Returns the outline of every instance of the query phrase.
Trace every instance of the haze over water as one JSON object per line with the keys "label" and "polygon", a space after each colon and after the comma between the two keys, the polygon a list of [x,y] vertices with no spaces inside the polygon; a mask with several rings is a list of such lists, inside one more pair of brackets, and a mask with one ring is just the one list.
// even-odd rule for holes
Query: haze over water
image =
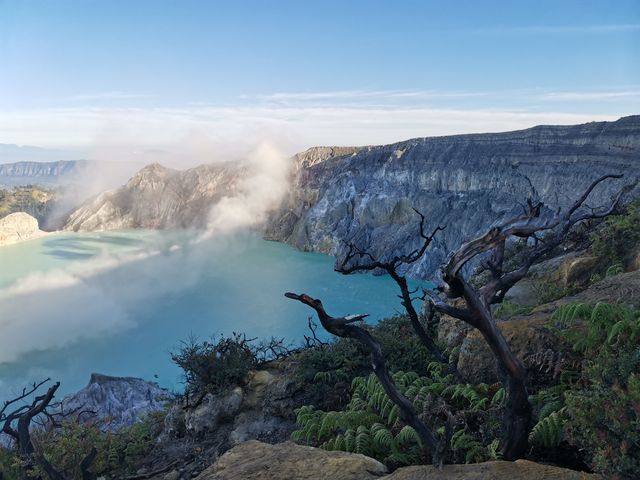
{"label": "haze over water", "polygon": [[74,391],[86,385],[92,372],[121,376],[134,376],[156,381],[163,387],[181,390],[179,369],[171,363],[169,352],[192,334],[204,340],[214,334],[240,332],[256,338],[283,337],[296,345],[307,331],[308,308],[283,298],[284,291],[304,292],[321,299],[331,314],[370,313],[373,321],[392,315],[400,309],[395,286],[389,278],[366,275],[341,276],[333,271],[334,260],[330,256],[300,252],[286,245],[265,241],[254,235],[244,234],[193,243],[194,233],[137,230],[99,233],[62,233],[0,249],[0,395],[4,398],[27,383],[48,377],[62,381],[62,392]]}

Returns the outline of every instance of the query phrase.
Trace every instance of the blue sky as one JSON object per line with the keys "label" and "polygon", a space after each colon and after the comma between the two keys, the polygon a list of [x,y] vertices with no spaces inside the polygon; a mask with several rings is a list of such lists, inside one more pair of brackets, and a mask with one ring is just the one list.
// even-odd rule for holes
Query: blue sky
{"label": "blue sky", "polygon": [[51,0],[0,0],[0,142],[77,149],[87,152],[107,147],[135,149],[173,148],[188,142],[198,150],[254,137],[274,137],[290,151],[317,144],[385,143],[410,137],[522,128],[540,123],[576,123],[640,113],[640,1],[356,1],[289,1]]}

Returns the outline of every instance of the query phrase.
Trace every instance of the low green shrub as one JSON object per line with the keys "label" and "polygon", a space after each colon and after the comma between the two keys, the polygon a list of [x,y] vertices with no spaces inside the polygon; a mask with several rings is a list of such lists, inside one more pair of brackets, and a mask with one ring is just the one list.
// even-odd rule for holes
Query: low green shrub
{"label": "low green shrub", "polygon": [[171,353],[171,360],[182,369],[185,383],[185,394],[190,395],[221,391],[238,384],[245,378],[249,370],[255,366],[257,362],[255,351],[250,342],[244,335],[234,333],[231,337],[220,336],[209,341],[201,342],[192,337],[182,343],[178,350]]}
{"label": "low green shrub", "polygon": [[539,279],[532,282],[532,285],[536,296],[536,300],[539,305],[546,304],[575,293],[576,289],[572,286],[565,286],[560,281],[546,278],[544,279]]}
{"label": "low green shrub", "polygon": [[603,259],[605,264],[611,265],[620,264],[624,265],[628,263],[632,254],[636,251],[640,241],[640,198],[627,205],[623,214],[608,217],[605,221],[603,226],[592,235],[592,248],[594,253]]}
{"label": "low green shrub", "polygon": [[15,453],[6,448],[0,447],[0,480],[23,480],[24,475],[19,466],[19,460]]}
{"label": "low green shrub", "polygon": [[[163,428],[165,412],[155,412],[146,416],[139,422],[115,432],[106,431],[104,422],[86,423],[76,421],[63,423],[60,428],[45,432],[35,433],[33,437],[36,447],[62,476],[69,480],[83,480],[80,463],[94,446],[98,453],[90,468],[97,476],[106,475],[113,477],[135,473],[141,460],[150,452]],[[36,477],[39,473],[46,478],[40,467],[33,472]]]}
{"label": "low green shrub", "polygon": [[526,305],[522,305],[508,301],[504,301],[503,303],[499,304],[494,313],[494,318],[503,318],[521,315],[525,315],[529,314],[533,310],[533,306]]}
{"label": "low green shrub", "polygon": [[572,343],[574,349],[583,355],[582,367],[576,376],[564,376],[572,379],[534,395],[538,421],[531,432],[530,441],[533,447],[543,452],[552,450],[562,443],[569,445],[581,456],[583,462],[595,471],[618,478],[633,478],[640,469],[640,349],[640,312],[627,306],[599,303],[595,305],[575,304],[565,305],[557,309],[552,318],[557,332]]}
{"label": "low green shrub", "polygon": [[619,275],[623,273],[624,273],[624,268],[622,264],[618,263],[612,265],[606,269],[605,273],[605,277],[609,277]]}

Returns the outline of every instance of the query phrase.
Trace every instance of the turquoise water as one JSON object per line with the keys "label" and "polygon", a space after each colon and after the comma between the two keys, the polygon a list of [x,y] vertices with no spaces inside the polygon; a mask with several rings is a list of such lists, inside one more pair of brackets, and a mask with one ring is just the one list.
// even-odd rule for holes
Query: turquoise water
{"label": "turquoise water", "polygon": [[370,313],[373,322],[400,310],[395,284],[388,278],[365,275],[342,276],[333,272],[333,258],[301,251],[247,234],[193,242],[195,235],[187,232],[122,231],[116,232],[53,235],[29,242],[0,248],[0,400],[28,382],[48,377],[61,381],[64,392],[77,390],[86,384],[91,372],[122,376],[135,376],[157,381],[164,387],[181,390],[180,371],[170,362],[169,353],[191,334],[203,340],[214,334],[240,332],[257,338],[282,337],[293,343],[300,343],[307,330],[307,317],[312,313],[307,307],[282,297],[285,291],[303,292],[322,299],[330,314]]}

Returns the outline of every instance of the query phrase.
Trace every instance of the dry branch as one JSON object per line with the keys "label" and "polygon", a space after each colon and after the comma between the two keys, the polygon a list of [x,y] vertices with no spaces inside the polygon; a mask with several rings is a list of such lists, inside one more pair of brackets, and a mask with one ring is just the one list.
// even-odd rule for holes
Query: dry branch
{"label": "dry branch", "polygon": [[301,302],[315,310],[322,326],[330,333],[338,337],[355,339],[364,345],[371,355],[371,363],[373,371],[389,397],[399,409],[402,420],[415,429],[423,445],[430,453],[434,464],[441,464],[445,450],[425,424],[419,419],[411,402],[399,392],[386,367],[384,356],[379,345],[368,331],[353,324],[366,318],[367,314],[352,315],[338,318],[330,316],[319,299],[315,299],[306,294],[298,294],[287,292],[285,297]]}
{"label": "dry branch", "polygon": [[442,363],[448,363],[448,358],[439,348],[425,329],[420,321],[419,316],[413,304],[412,295],[416,292],[409,289],[406,277],[397,272],[400,267],[411,264],[421,259],[437,232],[445,228],[438,225],[430,234],[425,234],[425,216],[416,209],[413,210],[420,216],[419,233],[422,242],[420,247],[405,255],[397,255],[388,260],[382,261],[377,259],[370,253],[358,247],[353,243],[347,243],[348,251],[344,258],[336,263],[335,271],[345,275],[357,272],[383,270],[397,283],[401,293],[400,297],[402,305],[405,309],[415,332],[423,344],[434,357]]}

